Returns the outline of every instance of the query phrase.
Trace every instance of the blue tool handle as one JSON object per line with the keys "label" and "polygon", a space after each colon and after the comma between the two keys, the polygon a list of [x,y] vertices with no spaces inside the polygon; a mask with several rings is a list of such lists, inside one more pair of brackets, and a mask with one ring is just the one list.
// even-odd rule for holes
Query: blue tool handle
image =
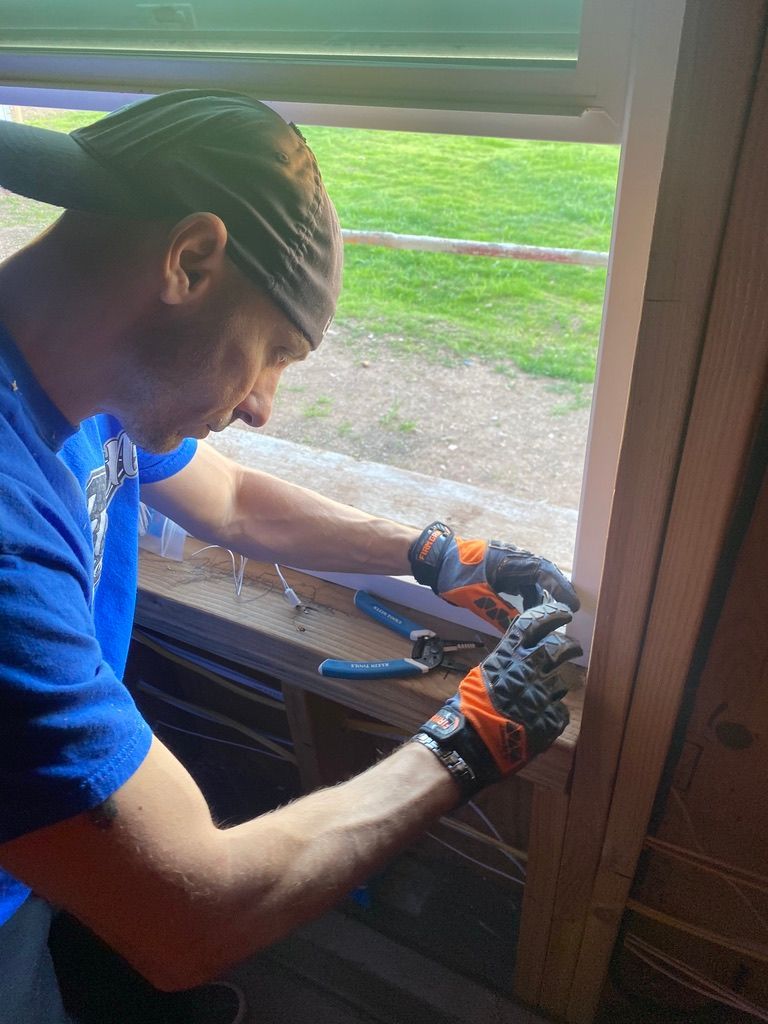
{"label": "blue tool handle", "polygon": [[427,666],[411,659],[402,659],[372,662],[356,662],[332,659],[327,659],[320,664],[318,671],[322,676],[349,679],[384,678],[397,678],[418,675],[427,671]]}
{"label": "blue tool handle", "polygon": [[430,637],[435,635],[432,630],[426,629],[417,623],[408,619],[391,609],[367,592],[358,589],[354,596],[354,605],[375,620],[381,623],[400,635],[408,639],[415,640],[421,637]]}

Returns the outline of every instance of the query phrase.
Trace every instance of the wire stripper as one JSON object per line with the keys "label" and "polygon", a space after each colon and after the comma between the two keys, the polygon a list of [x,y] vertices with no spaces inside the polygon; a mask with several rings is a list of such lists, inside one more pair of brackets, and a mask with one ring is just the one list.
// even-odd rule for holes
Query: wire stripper
{"label": "wire stripper", "polygon": [[467,666],[451,659],[448,653],[463,650],[485,648],[483,641],[443,640],[436,633],[401,615],[367,592],[357,590],[353,598],[355,606],[376,621],[384,625],[401,636],[414,641],[411,657],[369,662],[359,662],[334,659],[325,659],[317,669],[322,676],[348,679],[391,678],[418,676],[438,667],[463,673],[467,672]]}

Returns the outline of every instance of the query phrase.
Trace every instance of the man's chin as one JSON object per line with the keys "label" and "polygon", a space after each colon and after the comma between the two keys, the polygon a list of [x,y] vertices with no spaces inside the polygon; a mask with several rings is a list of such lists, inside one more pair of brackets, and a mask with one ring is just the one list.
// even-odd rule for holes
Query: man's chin
{"label": "man's chin", "polygon": [[182,433],[176,432],[172,434],[138,430],[128,434],[136,445],[145,451],[154,454],[165,454],[177,448],[187,435]]}

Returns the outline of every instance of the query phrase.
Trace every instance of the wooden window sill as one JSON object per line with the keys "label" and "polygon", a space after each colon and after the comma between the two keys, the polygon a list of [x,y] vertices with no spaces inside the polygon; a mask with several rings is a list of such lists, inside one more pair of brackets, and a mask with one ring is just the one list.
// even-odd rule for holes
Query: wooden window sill
{"label": "wooden window sill", "polygon": [[[193,557],[203,544],[191,538],[187,541],[184,561],[174,561],[141,551],[136,624],[277,678],[403,730],[405,735],[414,732],[457,687],[457,674],[435,671],[417,678],[354,681],[322,677],[316,668],[327,657],[366,661],[410,656],[411,644],[362,614],[354,607],[352,590],[289,569],[284,575],[312,609],[297,614],[285,600],[273,565],[248,561],[240,596],[236,596],[229,552],[213,548]],[[520,773],[522,777],[539,786],[564,792],[568,783],[578,734],[583,700],[583,669],[568,665],[565,678],[573,689],[566,699],[571,715],[570,725],[554,746]],[[475,636],[466,628],[418,613],[418,620],[450,639]]]}

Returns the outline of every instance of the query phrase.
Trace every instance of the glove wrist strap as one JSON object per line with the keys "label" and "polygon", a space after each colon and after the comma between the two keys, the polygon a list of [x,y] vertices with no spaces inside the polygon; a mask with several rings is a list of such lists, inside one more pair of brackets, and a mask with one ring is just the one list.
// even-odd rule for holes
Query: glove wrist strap
{"label": "glove wrist strap", "polygon": [[460,793],[462,802],[468,801],[480,788],[474,772],[464,759],[455,750],[441,746],[433,737],[424,732],[420,732],[411,738],[413,742],[419,743],[428,749],[434,754],[456,783]]}
{"label": "glove wrist strap", "polygon": [[464,801],[484,787],[500,778],[500,773],[489,751],[465,716],[449,703],[445,705],[420,727],[417,737],[425,736],[438,748],[439,753],[421,739],[419,741],[430,747],[460,785]]}
{"label": "glove wrist strap", "polygon": [[437,583],[440,566],[447,546],[452,540],[454,536],[453,530],[445,524],[439,521],[435,521],[425,528],[417,539],[411,546],[408,553],[414,577],[421,584],[430,586],[437,595]]}

